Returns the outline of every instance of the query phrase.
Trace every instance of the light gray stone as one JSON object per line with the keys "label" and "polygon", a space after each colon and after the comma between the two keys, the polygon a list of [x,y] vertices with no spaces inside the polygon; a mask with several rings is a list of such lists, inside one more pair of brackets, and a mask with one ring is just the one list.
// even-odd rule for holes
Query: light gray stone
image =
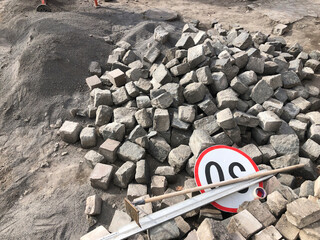
{"label": "light gray stone", "polygon": [[189,105],[185,106],[179,106],[178,111],[178,115],[179,119],[183,121],[188,123],[192,123],[194,120],[196,115],[196,111],[194,107],[195,106]]}
{"label": "light gray stone", "polygon": [[304,123],[300,121],[295,119],[291,119],[289,123],[289,125],[295,132],[300,140],[303,141],[305,137],[305,135],[307,128],[307,123]]}
{"label": "light gray stone", "polygon": [[165,92],[156,97],[151,100],[151,105],[156,108],[160,108],[165,109],[169,107],[173,103],[173,99],[172,95],[168,92],[165,91]]}
{"label": "light gray stone", "polygon": [[106,161],[106,162],[113,163],[116,161],[117,156],[117,152],[119,147],[121,143],[118,141],[111,139],[106,139],[104,143],[100,145],[99,149],[99,153],[103,155]]}
{"label": "light gray stone", "polygon": [[224,240],[228,240],[229,239],[229,235],[226,228],[220,221],[216,221],[209,218],[205,218],[201,223],[197,231],[197,235],[199,240],[214,239]]}
{"label": "light gray stone", "polygon": [[306,197],[306,199],[309,195],[314,196],[314,187],[315,183],[313,181],[307,180],[303,182],[300,187],[299,197]]}
{"label": "light gray stone", "polygon": [[246,66],[246,70],[251,70],[258,74],[263,74],[264,70],[265,60],[263,58],[253,57],[249,57],[249,60]]}
{"label": "light gray stone", "polygon": [[306,157],[310,158],[312,161],[316,161],[319,158],[320,154],[320,145],[311,139],[309,139],[302,145],[301,150],[302,154]]}
{"label": "light gray stone", "polygon": [[136,164],[136,168],[135,177],[136,182],[142,184],[147,184],[149,181],[148,168],[148,164],[147,166],[146,160],[142,159],[143,160],[139,160]]}
{"label": "light gray stone", "polygon": [[283,85],[284,88],[292,88],[301,84],[301,82],[297,74],[293,71],[288,71],[281,74]]}
{"label": "light gray stone", "polygon": [[237,94],[230,88],[223,90],[219,92],[218,93],[216,99],[217,97],[218,108],[220,109],[229,108],[232,110],[236,108],[239,100]]}
{"label": "light gray stone", "polygon": [[113,110],[114,122],[120,123],[125,125],[126,129],[133,129],[136,123],[135,116],[136,110],[138,109],[134,108],[118,107]]}
{"label": "light gray stone", "polygon": [[251,35],[247,32],[243,32],[233,40],[232,44],[236,47],[241,48],[239,49],[244,50],[250,47],[252,44],[253,43]]}
{"label": "light gray stone", "polygon": [[259,125],[259,119],[255,116],[238,111],[235,111],[233,115],[235,122],[239,125],[249,127],[255,127]]}
{"label": "light gray stone", "polygon": [[199,65],[199,64],[205,60],[204,50],[203,45],[198,45],[193,47],[192,47],[188,49],[188,51],[187,60],[189,64],[191,69],[192,69]]}
{"label": "light gray stone", "polygon": [[157,240],[174,239],[178,238],[180,234],[179,229],[177,225],[174,220],[170,220],[150,229],[149,232],[150,240]]}
{"label": "light gray stone", "polygon": [[112,108],[108,106],[104,105],[100,105],[97,110],[96,114],[96,118],[95,125],[100,126],[107,124],[111,120],[112,114]]}
{"label": "light gray stone", "polygon": [[98,163],[100,163],[104,161],[104,156],[97,152],[93,150],[91,150],[87,152],[84,157],[86,161],[91,168],[95,168],[93,167]]}
{"label": "light gray stone", "polygon": [[167,84],[165,83],[170,83],[172,81],[172,77],[170,73],[167,69],[163,64],[160,64],[156,69],[152,75],[154,80],[158,83],[162,85]]}
{"label": "light gray stone", "polygon": [[94,195],[87,197],[86,202],[85,214],[92,216],[95,215],[99,215],[101,213],[101,209],[102,201],[101,197],[97,195]]}
{"label": "light gray stone", "polygon": [[59,130],[59,134],[60,134],[62,140],[68,143],[74,143],[78,141],[80,137],[80,133],[82,129],[82,126],[78,123],[70,121],[65,121],[62,125]]}
{"label": "light gray stone", "polygon": [[113,166],[99,163],[97,163],[94,168],[89,177],[91,184],[91,186],[95,188],[99,188],[105,190],[107,190],[113,174]]}
{"label": "light gray stone", "polygon": [[166,178],[163,176],[158,176],[156,175],[151,178],[151,190],[152,194],[156,196],[159,195],[163,195],[165,192],[168,184]]}
{"label": "light gray stone", "polygon": [[80,134],[80,138],[81,146],[84,148],[90,148],[96,146],[96,132],[94,128],[92,127],[86,127],[84,128],[83,128]]}
{"label": "light gray stone", "polygon": [[96,88],[93,90],[94,94],[94,101],[93,106],[96,107],[100,106],[101,105],[106,105],[111,106],[113,105],[112,96],[110,90],[103,90]]}
{"label": "light gray stone", "polygon": [[211,135],[218,131],[220,128],[214,115],[210,115],[210,116],[202,118],[198,120],[194,121],[193,127],[195,128],[193,129],[201,129],[207,131],[208,134]]}
{"label": "light gray stone", "polygon": [[216,114],[216,116],[217,122],[220,127],[224,129],[231,129],[235,127],[236,125],[236,123],[233,117],[233,115],[230,109],[228,108],[225,109],[220,111]]}
{"label": "light gray stone", "polygon": [[143,58],[143,60],[151,64],[157,59],[161,52],[157,47],[151,47],[146,53]]}
{"label": "light gray stone", "polygon": [[252,237],[252,240],[278,240],[282,239],[282,235],[279,232],[273,225],[269,226]]}
{"label": "light gray stone", "polygon": [[247,154],[256,164],[261,164],[262,162],[262,154],[258,147],[256,145],[252,144],[249,144],[241,148],[240,149],[240,150]]}
{"label": "light gray stone", "polygon": [[164,109],[156,109],[154,114],[153,121],[153,126],[154,130],[158,131],[163,132],[168,130],[170,126],[170,119],[169,115],[168,110]]}
{"label": "light gray stone", "polygon": [[117,153],[119,158],[124,161],[128,161],[137,162],[145,157],[145,150],[140,146],[136,144],[129,141],[125,141],[120,147]]}
{"label": "light gray stone", "polygon": [[213,81],[211,85],[212,90],[216,92],[218,92],[227,89],[229,84],[225,74],[222,72],[213,72],[211,76]]}
{"label": "light gray stone", "polygon": [[189,83],[185,88],[183,93],[185,98],[188,103],[193,104],[202,101],[205,96],[207,90],[205,86],[201,83]]}
{"label": "light gray stone", "polygon": [[183,89],[178,83],[168,83],[164,85],[159,89],[163,89],[169,93],[170,93],[173,98],[173,103],[170,105],[177,108],[179,106],[184,102]]}
{"label": "light gray stone", "polygon": [[277,191],[275,191],[268,195],[267,200],[267,204],[271,212],[277,217],[284,212],[288,203],[288,201]]}
{"label": "light gray stone", "polygon": [[101,126],[99,129],[99,133],[105,141],[108,138],[116,140],[121,142],[123,140],[125,133],[125,125],[120,123],[114,122],[113,122],[106,125]]}
{"label": "light gray stone", "polygon": [[267,111],[271,111],[275,113],[280,117],[283,112],[283,103],[280,101],[276,99],[272,98],[270,98],[270,99],[264,102],[262,106],[263,106],[263,108]]}
{"label": "light gray stone", "polygon": [[288,221],[285,214],[283,214],[275,226],[278,231],[283,235],[283,237],[289,240],[293,240],[297,239],[300,230]]}
{"label": "light gray stone", "polygon": [[270,111],[263,111],[265,112],[260,112],[257,116],[259,119],[259,125],[264,131],[268,131],[273,132],[277,131],[280,127],[282,123],[281,120],[274,112]]}
{"label": "light gray stone", "polygon": [[139,94],[139,90],[136,86],[131,80],[130,82],[126,83],[125,88],[129,96],[133,97],[137,97]]}
{"label": "light gray stone", "polygon": [[129,97],[124,86],[121,87],[116,89],[116,91],[112,92],[112,97],[114,105],[120,105],[126,103],[128,100],[129,102]]}
{"label": "light gray stone", "polygon": [[230,84],[230,87],[235,91],[240,94],[244,94],[247,90],[248,92],[248,87],[239,79],[241,78],[236,77],[234,78],[233,78]]}
{"label": "light gray stone", "polygon": [[207,115],[212,115],[218,110],[216,105],[213,101],[211,95],[209,95],[207,94],[203,100],[197,104],[200,109]]}
{"label": "light gray stone", "polygon": [[208,66],[204,66],[206,67],[202,67],[196,70],[196,72],[197,78],[199,82],[205,84],[205,85],[209,85],[213,83],[213,80],[210,69]]}
{"label": "light gray stone", "polygon": [[175,128],[183,130],[187,130],[190,126],[190,124],[183,121],[179,119],[178,112],[175,108],[173,111],[173,113],[171,125],[172,128]]}
{"label": "light gray stone", "polygon": [[260,80],[255,86],[252,90],[251,95],[250,95],[253,100],[257,103],[261,104],[265,101],[269,99],[273,94],[274,93],[272,88],[266,81],[262,80]]}
{"label": "light gray stone", "polygon": [[167,181],[170,183],[175,183],[177,179],[176,180],[176,176],[175,169],[171,166],[158,166],[155,170],[154,174],[157,175],[166,177]]}
{"label": "light gray stone", "polygon": [[270,165],[275,169],[277,169],[286,167],[298,164],[299,163],[299,159],[297,155],[283,155],[285,156],[278,157],[270,160]]}
{"label": "light gray stone", "polygon": [[118,210],[115,210],[115,212],[113,216],[112,220],[109,226],[109,231],[112,232],[117,232],[117,231],[131,222],[131,220],[130,216],[126,213],[122,211]]}

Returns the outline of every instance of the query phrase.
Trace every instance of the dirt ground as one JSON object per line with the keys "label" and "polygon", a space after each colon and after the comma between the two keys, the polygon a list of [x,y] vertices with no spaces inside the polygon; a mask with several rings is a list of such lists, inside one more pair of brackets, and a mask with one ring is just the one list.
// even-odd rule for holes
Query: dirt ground
{"label": "dirt ground", "polygon": [[[98,60],[103,66],[114,45],[106,42],[104,36],[116,42],[125,36],[138,48],[142,42],[152,36],[153,29],[161,22],[147,22],[142,13],[150,8],[165,8],[176,11],[181,19],[165,25],[180,30],[185,22],[194,19],[200,20],[202,28],[207,29],[213,19],[217,19],[227,28],[233,24],[238,24],[251,31],[260,31],[269,34],[277,22],[289,23],[291,29],[285,37],[289,45],[298,42],[308,51],[320,49],[320,0],[260,0],[256,1],[224,0],[178,0],[170,1],[149,0],[101,2],[102,7],[98,9],[92,8],[93,1],[69,0],[48,0],[53,13],[38,13],[34,11],[40,0],[21,1],[17,0],[0,0],[0,169],[0,239],[78,239],[90,229],[84,213],[86,197],[95,193],[101,195],[104,201],[103,212],[98,218],[98,224],[109,226],[113,212],[118,208],[123,209],[122,200],[126,192],[113,186],[107,193],[94,189],[87,182],[91,169],[83,163],[83,157],[87,151],[81,149],[79,145],[69,145],[61,141],[57,133],[56,123],[60,119],[73,119],[69,111],[75,108],[82,110],[87,107],[89,95],[84,81],[88,74],[89,61]],[[86,125],[89,120],[77,116],[76,120]]]}

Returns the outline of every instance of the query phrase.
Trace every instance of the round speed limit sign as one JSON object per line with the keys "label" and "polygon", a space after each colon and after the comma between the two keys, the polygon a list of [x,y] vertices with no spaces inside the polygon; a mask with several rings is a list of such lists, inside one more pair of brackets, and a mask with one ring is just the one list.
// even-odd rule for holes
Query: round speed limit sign
{"label": "round speed limit sign", "polygon": [[[251,158],[246,154],[235,148],[227,146],[218,145],[218,146],[209,147],[201,153],[196,162],[194,170],[195,179],[198,186],[204,186],[209,184],[242,177],[259,171],[259,169]],[[262,182],[222,198],[211,204],[222,211],[236,213],[239,206],[245,201],[251,201],[255,198],[253,193],[257,187],[263,187]],[[208,189],[200,191],[203,193],[209,190]]]}

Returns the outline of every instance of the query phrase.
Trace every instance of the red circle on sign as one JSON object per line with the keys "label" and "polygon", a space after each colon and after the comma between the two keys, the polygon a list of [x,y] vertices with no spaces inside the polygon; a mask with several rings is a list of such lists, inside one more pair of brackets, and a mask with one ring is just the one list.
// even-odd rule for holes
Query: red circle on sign
{"label": "red circle on sign", "polygon": [[[203,157],[209,152],[216,149],[220,149],[222,148],[231,150],[235,151],[245,157],[251,164],[256,172],[260,171],[259,170],[255,162],[245,153],[236,148],[228,146],[222,145],[215,145],[217,146],[213,146],[206,149],[202,152],[201,153],[197,159],[194,169],[194,173],[197,186],[202,186],[200,181],[198,173],[199,171],[199,165]],[[215,207],[221,210],[226,212],[237,213],[237,208],[230,208],[222,206],[219,204],[215,202],[210,203]],[[262,189],[263,186],[263,183],[261,182],[260,181],[259,185]],[[201,193],[203,193],[206,191],[204,190],[200,190]]]}

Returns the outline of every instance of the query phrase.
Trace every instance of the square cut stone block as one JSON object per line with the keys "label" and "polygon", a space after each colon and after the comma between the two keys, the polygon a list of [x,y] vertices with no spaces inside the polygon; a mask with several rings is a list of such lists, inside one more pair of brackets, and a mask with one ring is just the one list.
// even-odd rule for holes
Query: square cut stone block
{"label": "square cut stone block", "polygon": [[120,69],[116,69],[114,70],[109,72],[108,74],[110,78],[111,83],[115,86],[118,87],[124,86],[126,83],[126,77],[124,71],[123,73]]}
{"label": "square cut stone block", "polygon": [[151,182],[151,191],[153,195],[163,195],[167,187],[167,183],[168,185],[166,178],[163,176],[153,176]]}
{"label": "square cut stone block", "polygon": [[104,156],[106,161],[110,163],[114,163],[116,160],[117,156],[117,152],[120,145],[120,142],[112,139],[107,139],[99,148],[99,152]]}
{"label": "square cut stone block", "polygon": [[107,229],[104,228],[106,227],[100,226],[98,227],[86,234],[81,237],[80,240],[94,240],[99,239],[110,234]]}
{"label": "square cut stone block", "polygon": [[95,75],[87,78],[86,77],[86,82],[90,90],[93,90],[94,88],[98,88],[102,87],[102,82],[98,76]]}
{"label": "square cut stone block", "polygon": [[82,126],[78,123],[70,121],[65,121],[59,130],[62,140],[68,143],[73,143],[77,142],[80,138],[80,133],[82,129]]}
{"label": "square cut stone block", "polygon": [[107,190],[112,177],[113,171],[113,166],[99,163],[97,163],[90,175],[90,178],[91,186],[95,188],[99,188],[105,190]]}
{"label": "square cut stone block", "polygon": [[89,196],[86,200],[86,205],[85,214],[90,215],[97,215],[101,213],[101,209],[102,201],[101,197],[97,195],[91,195],[93,196]]}
{"label": "square cut stone block", "polygon": [[300,229],[320,220],[320,208],[319,204],[313,202],[305,198],[300,198],[296,200],[287,205],[287,209],[286,216],[289,222],[294,225]]}

